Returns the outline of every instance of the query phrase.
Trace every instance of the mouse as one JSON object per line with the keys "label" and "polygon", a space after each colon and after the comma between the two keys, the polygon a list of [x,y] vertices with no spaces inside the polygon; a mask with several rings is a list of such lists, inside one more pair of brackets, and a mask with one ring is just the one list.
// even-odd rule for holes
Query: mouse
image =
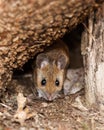
{"label": "mouse", "polygon": [[43,98],[48,101],[52,101],[58,97],[59,97],[60,94],[59,94],[63,87],[63,85],[65,78],[67,68],[69,64],[69,51],[68,47],[62,40],[58,39],[50,46],[43,51],[45,52],[40,53],[37,55],[34,63],[33,72],[33,79],[34,85],[36,88],[39,98]]}

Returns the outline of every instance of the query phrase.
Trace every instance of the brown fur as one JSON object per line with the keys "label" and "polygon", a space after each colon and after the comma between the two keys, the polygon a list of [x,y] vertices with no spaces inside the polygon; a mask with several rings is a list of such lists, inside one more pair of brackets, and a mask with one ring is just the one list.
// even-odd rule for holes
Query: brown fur
{"label": "brown fur", "polygon": [[[34,70],[34,81],[36,82],[36,86],[37,90],[41,90],[42,91],[42,95],[41,96],[47,100],[52,100],[57,97],[58,92],[62,90],[62,88],[65,76],[66,69],[69,63],[69,54],[67,46],[60,40],[57,40],[54,44],[54,45],[48,48],[45,52],[41,54],[42,56],[41,58],[40,53],[37,57],[36,62],[36,66]],[[47,83],[46,84],[44,87],[43,85],[42,87],[41,82],[43,78],[45,78]],[[55,82],[57,78],[59,82],[59,86],[57,86],[56,87]],[[41,66],[43,60],[46,64],[44,66],[44,63],[42,68],[42,65]],[[60,66],[61,63],[61,67],[59,67],[58,66],[57,62],[59,61],[60,64],[58,65]],[[63,60],[62,57],[62,56],[64,56]]]}

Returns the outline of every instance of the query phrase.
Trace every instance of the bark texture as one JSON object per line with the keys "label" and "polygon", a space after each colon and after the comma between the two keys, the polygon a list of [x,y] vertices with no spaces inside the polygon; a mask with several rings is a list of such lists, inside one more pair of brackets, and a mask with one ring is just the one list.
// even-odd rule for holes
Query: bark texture
{"label": "bark texture", "polygon": [[101,104],[104,104],[104,3],[101,8],[100,8],[94,12],[90,14],[88,21],[88,29],[87,26],[82,36],[82,52],[84,61],[85,75],[85,95],[87,103],[91,106],[94,104],[97,104],[97,108],[99,104],[99,107],[103,105]]}
{"label": "bark texture", "polygon": [[[84,19],[93,9],[98,4],[93,0],[66,0],[68,1],[62,0],[14,0],[1,0],[0,3],[0,88],[5,88],[6,84],[7,85],[11,78],[12,74],[12,70],[15,68],[22,67],[24,63],[25,63],[36,54],[39,52],[43,51],[45,47],[50,45],[52,42],[58,38],[62,37],[67,31],[69,31]],[[98,2],[102,4],[102,0]]]}

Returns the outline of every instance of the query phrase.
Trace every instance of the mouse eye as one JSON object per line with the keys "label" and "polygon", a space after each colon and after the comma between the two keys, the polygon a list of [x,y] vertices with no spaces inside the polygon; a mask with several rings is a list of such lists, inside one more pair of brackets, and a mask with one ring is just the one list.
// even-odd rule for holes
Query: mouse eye
{"label": "mouse eye", "polygon": [[44,86],[46,85],[46,79],[44,79],[41,81],[41,85]]}
{"label": "mouse eye", "polygon": [[55,84],[57,86],[59,86],[59,80],[56,79]]}

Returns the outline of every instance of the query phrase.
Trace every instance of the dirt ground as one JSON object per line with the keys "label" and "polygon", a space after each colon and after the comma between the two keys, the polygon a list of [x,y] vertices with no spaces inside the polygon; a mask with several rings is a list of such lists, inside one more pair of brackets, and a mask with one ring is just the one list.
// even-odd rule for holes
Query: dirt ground
{"label": "dirt ground", "polygon": [[[83,98],[84,100],[84,89],[79,92],[73,95],[66,96],[62,95],[59,99],[57,99],[52,102],[46,102],[46,101],[42,99],[38,99],[38,98],[34,92],[35,92],[33,86],[31,78],[31,74],[23,76],[24,75],[15,77],[5,93],[5,95],[1,98],[0,105],[0,130],[49,130],[104,130],[104,112],[100,112],[96,109],[88,109],[82,104],[85,104]],[[18,93],[22,93],[26,99],[26,104],[22,111],[28,110],[27,114],[31,116],[30,117],[26,117],[22,123],[21,124],[21,119],[17,120],[15,118],[15,114],[18,108],[17,101]],[[19,117],[23,118],[22,112]],[[22,99],[23,98],[19,99],[22,100]]]}

